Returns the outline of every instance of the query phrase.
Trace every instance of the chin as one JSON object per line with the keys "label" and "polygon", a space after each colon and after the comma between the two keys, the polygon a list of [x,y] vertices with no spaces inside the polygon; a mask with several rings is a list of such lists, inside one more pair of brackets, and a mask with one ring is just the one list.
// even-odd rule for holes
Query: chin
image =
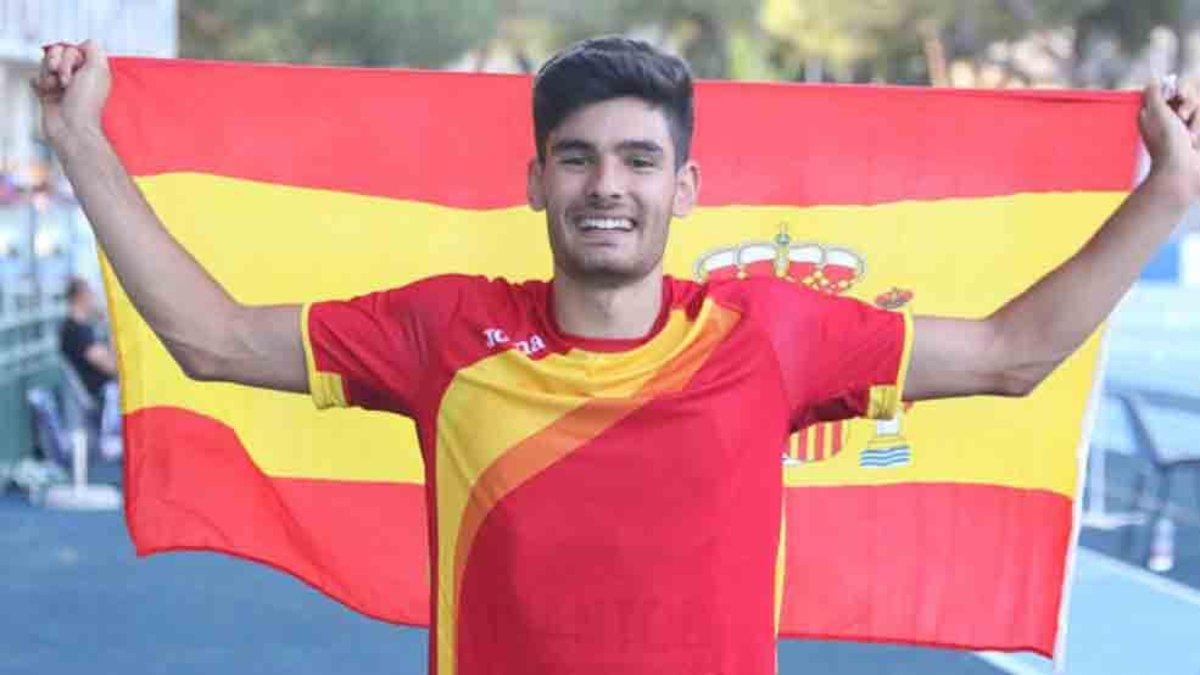
{"label": "chin", "polygon": [[653,272],[654,266],[625,261],[593,261],[580,261],[577,265],[572,265],[569,271],[572,277],[603,287],[618,287],[644,279],[649,274]]}

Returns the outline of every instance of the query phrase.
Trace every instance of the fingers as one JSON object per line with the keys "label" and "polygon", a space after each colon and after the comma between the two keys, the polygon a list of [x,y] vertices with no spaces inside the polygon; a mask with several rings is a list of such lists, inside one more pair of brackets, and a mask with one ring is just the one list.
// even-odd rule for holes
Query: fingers
{"label": "fingers", "polygon": [[[1200,97],[1197,93],[1194,86],[1189,83],[1175,87],[1173,81],[1165,80],[1161,82],[1152,82],[1143,90],[1143,105],[1139,115],[1145,123],[1153,120],[1158,124],[1170,124],[1170,119],[1174,117],[1180,120],[1184,126],[1190,128],[1200,109]],[[1170,88],[1171,92],[1164,92],[1164,88]]]}
{"label": "fingers", "polygon": [[1198,108],[1200,108],[1200,97],[1197,96],[1196,90],[1194,85],[1190,83],[1185,83],[1180,87],[1178,95],[1171,102],[1178,116],[1188,125],[1195,116]]}
{"label": "fingers", "polygon": [[73,75],[83,64],[85,60],[85,54],[79,46],[65,44],[67,45],[56,45],[52,51],[55,55],[51,68],[58,78],[63,87],[68,86]]}
{"label": "fingers", "polygon": [[106,53],[100,44],[96,40],[88,39],[79,45],[79,48],[88,62],[97,64],[102,67],[107,67],[107,57]]}
{"label": "fingers", "polygon": [[1177,97],[1178,103],[1175,107],[1175,112],[1187,128],[1193,146],[1200,142],[1200,104],[1200,97],[1193,83],[1185,83],[1180,89],[1179,96]]}
{"label": "fingers", "polygon": [[38,70],[31,83],[39,96],[49,96],[59,91],[61,86],[55,70],[61,58],[62,47],[58,45],[49,45],[44,48],[44,55]]}
{"label": "fingers", "polygon": [[1156,82],[1152,82],[1146,86],[1143,92],[1143,104],[1141,109],[1139,115],[1144,122],[1148,121],[1152,118],[1162,120],[1174,114],[1166,102],[1160,84]]}
{"label": "fingers", "polygon": [[1177,118],[1182,122],[1186,129],[1193,147],[1200,145],[1200,93],[1193,82],[1183,82],[1178,85],[1174,96],[1169,97],[1166,102]]}
{"label": "fingers", "polygon": [[[87,50],[99,51],[99,46],[89,40],[79,46],[61,42],[43,45],[44,55],[37,74],[31,81],[32,86],[39,95],[50,95],[62,92],[70,83],[74,75],[87,61]],[[104,60],[101,52],[98,60]]]}
{"label": "fingers", "polygon": [[68,86],[72,78],[73,73],[81,67],[85,58],[83,52],[77,48],[73,47],[69,47],[64,49],[60,59],[59,67],[57,73],[61,82],[64,87]]}

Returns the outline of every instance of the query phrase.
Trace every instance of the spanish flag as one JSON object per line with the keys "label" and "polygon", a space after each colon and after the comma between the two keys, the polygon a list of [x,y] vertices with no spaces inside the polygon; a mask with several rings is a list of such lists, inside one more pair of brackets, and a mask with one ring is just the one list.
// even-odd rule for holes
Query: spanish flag
{"label": "spanish flag", "polygon": [[[699,210],[673,225],[665,269],[674,277],[699,281],[773,276],[824,293],[911,314],[977,317],[989,313],[1075,252],[1125,196],[1135,176],[1137,97],[1126,93],[1006,92],[705,82],[698,85],[695,154],[705,173]],[[114,58],[114,84],[104,126],[136,183],[172,234],[240,301],[249,304],[296,303],[350,297],[449,272],[534,280],[552,273],[543,217],[525,206],[525,164],[533,151],[528,77],[406,71],[292,67]],[[1095,335],[1027,399],[974,398],[905,404],[889,419],[815,423],[779,448],[784,522],[776,574],[777,628],[782,636],[1053,653],[1061,623],[1089,398],[1095,374],[1098,339]],[[126,445],[126,519],[138,553],[210,549],[273,565],[373,618],[419,626],[431,623],[430,544],[436,528],[414,425],[399,415],[353,409],[320,411],[304,396],[187,379],[104,268],[120,360]]]}

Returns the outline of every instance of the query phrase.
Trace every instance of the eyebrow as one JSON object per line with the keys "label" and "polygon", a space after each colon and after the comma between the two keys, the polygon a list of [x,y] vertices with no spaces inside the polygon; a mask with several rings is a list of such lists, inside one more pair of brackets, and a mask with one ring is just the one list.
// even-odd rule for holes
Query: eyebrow
{"label": "eyebrow", "polygon": [[[616,145],[619,151],[627,151],[631,150],[660,155],[664,154],[664,148],[659,144],[651,140],[639,139],[624,140]],[[550,150],[551,154],[574,151],[595,152],[597,147],[592,143],[580,139],[568,138],[557,141],[551,145]]]}
{"label": "eyebrow", "polygon": [[645,152],[653,154],[663,154],[664,150],[662,146],[655,142],[650,140],[627,140],[618,144],[618,149],[623,150],[633,150]]}

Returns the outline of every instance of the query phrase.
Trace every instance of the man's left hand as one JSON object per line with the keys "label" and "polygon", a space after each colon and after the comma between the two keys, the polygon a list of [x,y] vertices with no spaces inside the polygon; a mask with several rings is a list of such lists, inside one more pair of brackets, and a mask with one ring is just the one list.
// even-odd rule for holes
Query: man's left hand
{"label": "man's left hand", "polygon": [[1159,83],[1155,82],[1145,88],[1139,119],[1139,130],[1151,158],[1151,176],[1168,188],[1174,197],[1184,204],[1189,204],[1200,197],[1200,97],[1192,83],[1181,84],[1176,95],[1167,101]]}

